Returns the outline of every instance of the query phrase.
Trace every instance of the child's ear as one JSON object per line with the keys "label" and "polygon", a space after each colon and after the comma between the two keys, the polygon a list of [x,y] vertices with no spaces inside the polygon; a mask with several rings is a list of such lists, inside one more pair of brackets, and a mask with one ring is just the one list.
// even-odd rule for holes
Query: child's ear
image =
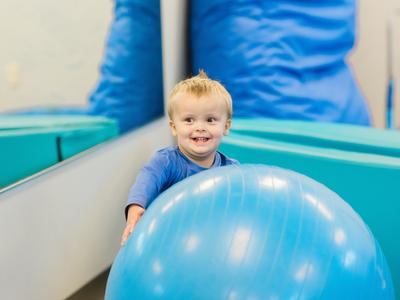
{"label": "child's ear", "polygon": [[176,132],[176,127],[173,121],[171,120],[169,120],[169,125],[173,136],[175,137],[177,135]]}
{"label": "child's ear", "polygon": [[230,129],[232,124],[232,120],[231,119],[227,119],[224,130],[223,134],[226,135],[230,134],[229,133],[229,129]]}

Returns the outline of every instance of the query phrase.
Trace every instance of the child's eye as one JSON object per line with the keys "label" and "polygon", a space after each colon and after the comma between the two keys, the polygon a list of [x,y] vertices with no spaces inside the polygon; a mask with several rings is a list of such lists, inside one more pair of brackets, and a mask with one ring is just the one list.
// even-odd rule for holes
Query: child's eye
{"label": "child's eye", "polygon": [[189,118],[185,118],[184,121],[184,122],[188,123],[192,123],[193,122],[193,118],[187,117]]}
{"label": "child's eye", "polygon": [[207,122],[212,123],[214,123],[216,120],[217,119],[213,117],[209,117],[207,120]]}

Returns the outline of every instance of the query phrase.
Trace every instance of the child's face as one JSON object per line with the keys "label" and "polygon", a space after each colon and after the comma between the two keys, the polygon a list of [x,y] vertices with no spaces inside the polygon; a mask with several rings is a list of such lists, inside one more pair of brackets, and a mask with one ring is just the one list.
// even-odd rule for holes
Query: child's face
{"label": "child's face", "polygon": [[214,161],[215,153],[221,141],[222,135],[227,135],[231,124],[231,120],[227,118],[227,108],[223,99],[215,96],[203,96],[199,98],[191,95],[182,95],[181,98],[177,99],[174,107],[173,118],[170,122],[170,126],[173,134],[177,139],[179,149],[189,158],[199,164],[205,166],[210,167]]}

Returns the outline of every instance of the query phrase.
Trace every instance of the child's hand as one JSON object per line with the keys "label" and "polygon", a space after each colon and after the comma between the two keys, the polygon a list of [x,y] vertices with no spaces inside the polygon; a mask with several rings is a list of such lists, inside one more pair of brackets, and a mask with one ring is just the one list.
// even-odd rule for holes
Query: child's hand
{"label": "child's hand", "polygon": [[121,246],[123,246],[135,227],[137,223],[142,216],[145,210],[144,208],[138,205],[133,204],[128,208],[127,221],[121,240]]}

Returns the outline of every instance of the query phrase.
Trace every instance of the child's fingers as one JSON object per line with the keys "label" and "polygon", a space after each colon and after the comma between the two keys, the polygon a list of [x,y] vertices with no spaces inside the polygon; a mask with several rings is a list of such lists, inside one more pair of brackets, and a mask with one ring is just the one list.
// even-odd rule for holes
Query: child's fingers
{"label": "child's fingers", "polygon": [[[123,246],[131,233],[134,229],[137,223],[141,217],[143,215],[144,209],[141,208],[141,209],[138,214],[134,215],[133,216],[133,217],[129,223],[125,228],[121,239],[121,246]],[[143,211],[141,211],[142,209]]]}
{"label": "child's fingers", "polygon": [[125,243],[126,239],[126,229],[125,229],[121,238],[120,246],[121,245],[122,247]]}
{"label": "child's fingers", "polygon": [[127,239],[133,230],[134,226],[134,224],[132,224],[127,226],[126,226],[123,233],[121,241],[121,245],[122,247],[125,243]]}

